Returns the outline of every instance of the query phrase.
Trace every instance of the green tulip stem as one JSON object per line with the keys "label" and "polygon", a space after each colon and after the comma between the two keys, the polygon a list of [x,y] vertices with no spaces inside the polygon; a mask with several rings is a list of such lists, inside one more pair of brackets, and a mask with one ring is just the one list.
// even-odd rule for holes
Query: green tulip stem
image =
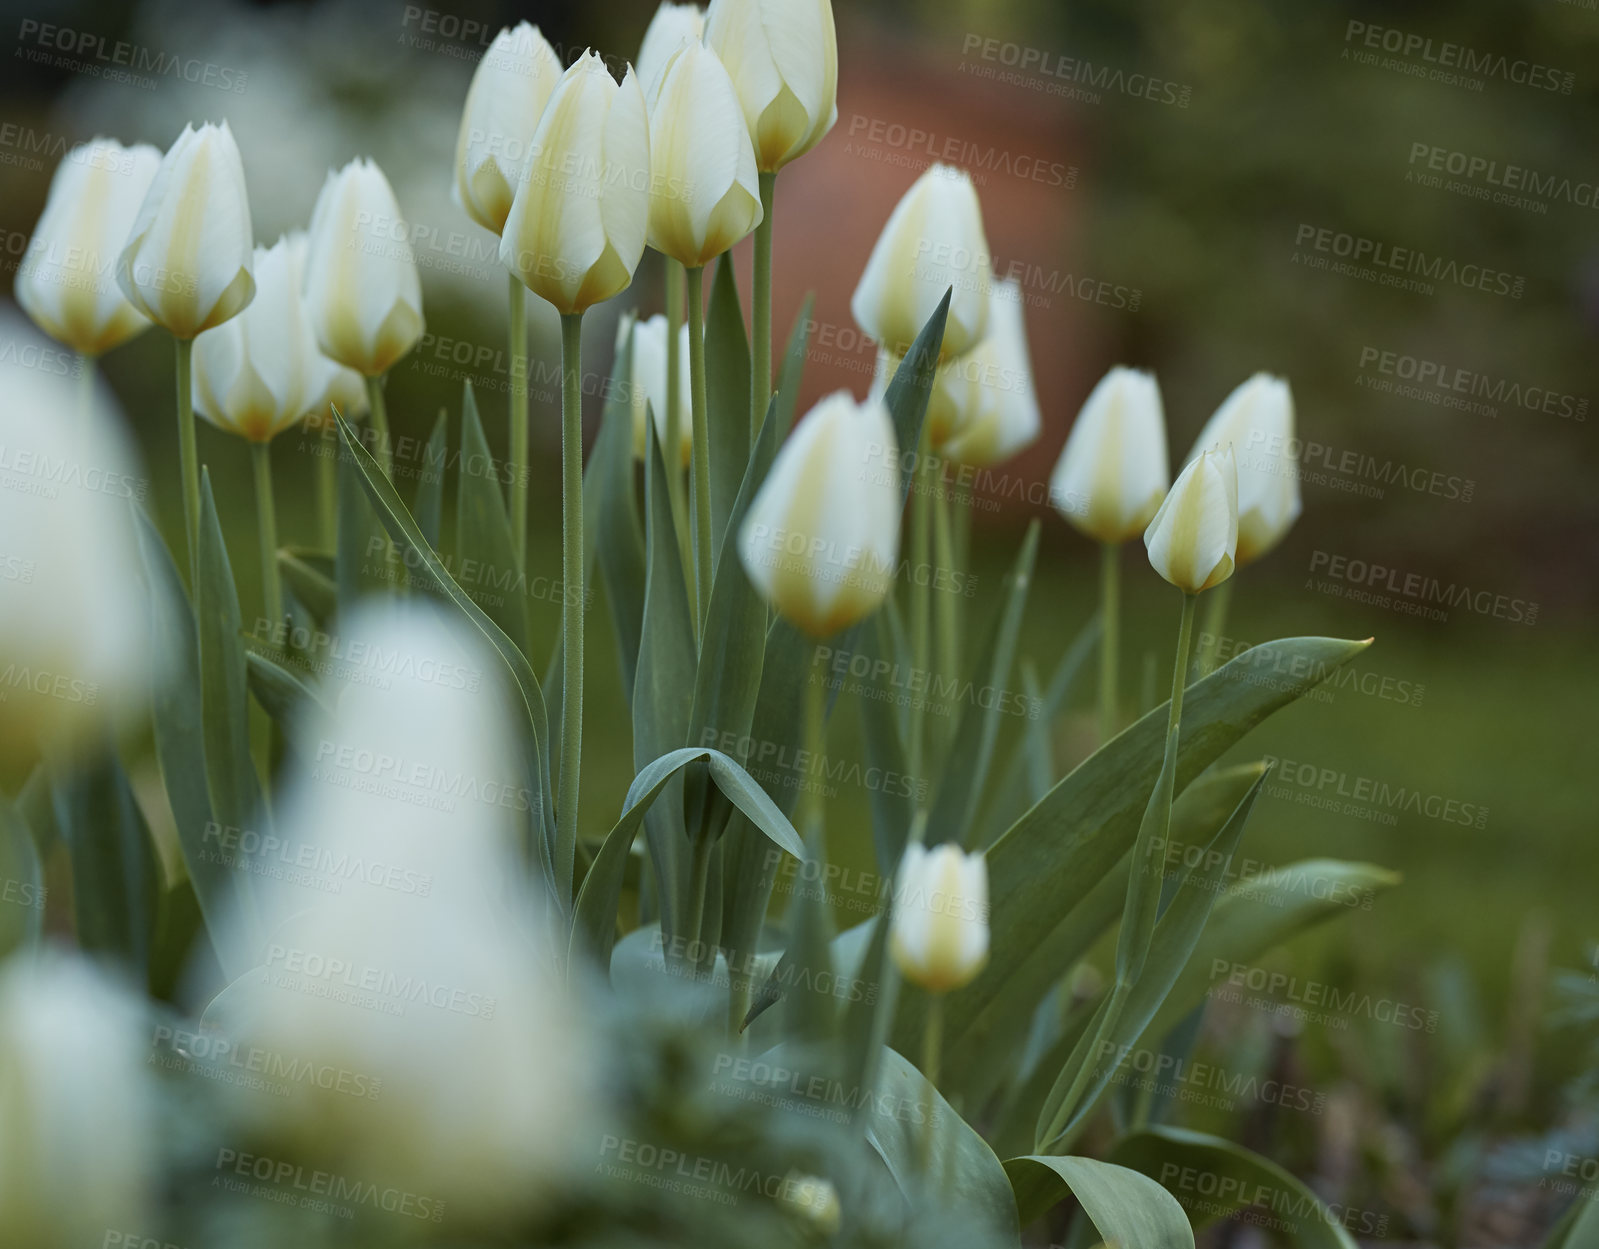
{"label": "green tulip stem", "polygon": [[1191,652],[1192,633],[1197,596],[1184,592],[1162,768],[1148,802],[1132,852],[1128,885],[1116,954],[1116,974],[1113,990],[1096,1017],[1092,1041],[1087,1049],[1078,1051],[1082,1057],[1066,1097],[1061,1101],[1042,1140],[1048,1148],[1065,1132],[1096,1068],[1097,1056],[1105,1052],[1132,990],[1143,973],[1156,924],[1163,880],[1164,847],[1168,838],[1178,756],[1182,704]]}
{"label": "green tulip stem", "polygon": [[313,423],[307,427],[317,432],[320,444],[315,453],[317,464],[316,470],[319,522],[324,547],[329,552],[336,550],[337,536],[337,471],[341,450],[337,430],[330,412],[316,419],[320,424]]}
{"label": "green tulip stem", "polygon": [[384,476],[393,481],[393,450],[385,401],[382,374],[365,378],[369,400],[370,420],[376,440],[376,459]]}
{"label": "green tulip stem", "polygon": [[[959,569],[953,514],[956,504],[947,490],[939,486],[933,498],[935,560],[937,568],[950,576],[949,585],[937,594],[937,641],[939,674],[947,684],[944,689],[958,688],[960,656],[960,613],[961,597],[952,591],[952,587],[959,583],[956,575]],[[948,727],[953,732],[953,716]]]}
{"label": "green tulip stem", "polygon": [[[928,573],[932,495],[936,487],[936,467],[930,448],[930,426],[924,421],[919,439],[911,501],[910,630],[913,672],[927,674],[930,664],[931,600],[931,577]],[[907,743],[907,762],[909,775],[914,778],[925,777],[925,699],[914,700],[909,711]]]}
{"label": "green tulip stem", "polygon": [[271,465],[270,442],[251,442],[252,461],[258,523],[258,538],[261,563],[262,589],[265,616],[273,628],[281,623],[283,615],[282,593],[277,564],[278,541]]}
{"label": "green tulip stem", "polygon": [[825,659],[820,645],[812,648],[804,695],[803,743],[805,752],[804,774],[801,780],[798,830],[819,863],[825,862],[823,831],[825,811],[823,780],[825,773],[827,689]]}
{"label": "green tulip stem", "polygon": [[688,311],[692,397],[694,540],[698,617],[702,637],[708,612],[713,579],[713,554],[711,519],[708,406],[704,337],[703,280],[705,270],[701,267],[687,270],[688,288]]}
{"label": "green tulip stem", "polygon": [[526,291],[517,274],[509,275],[509,343],[510,349],[509,434],[511,473],[508,492],[514,554],[519,573],[526,570],[528,504],[529,494],[529,420]]}
{"label": "green tulip stem", "polygon": [[692,844],[690,871],[690,895],[685,917],[689,925],[690,940],[687,958],[690,966],[698,968],[704,953],[700,947],[704,932],[712,840],[703,828]]}
{"label": "green tulip stem", "polygon": [[754,236],[753,318],[753,366],[751,376],[751,443],[757,438],[770,401],[772,390],[772,336],[771,332],[772,292],[773,212],[777,171],[759,173],[759,187],[763,216]]}
{"label": "green tulip stem", "polygon": [[1201,630],[1200,647],[1196,660],[1196,679],[1209,675],[1217,667],[1230,607],[1233,579],[1229,578],[1218,586],[1210,593],[1203,624]]}
{"label": "green tulip stem", "polygon": [[923,1171],[930,1184],[934,1182],[934,1157],[937,1134],[937,1087],[940,1076],[944,1018],[943,995],[935,992],[929,994],[923,1037],[922,1073],[926,1081],[926,1090],[921,1140]]}
{"label": "green tulip stem", "polygon": [[1119,719],[1118,692],[1120,601],[1120,545],[1107,542],[1101,546],[1101,606],[1102,634],[1100,650],[1099,711],[1099,734],[1101,746],[1115,736]]}
{"label": "green tulip stem", "polygon": [[563,623],[562,747],[558,786],[556,876],[561,898],[570,897],[573,881],[578,834],[584,667],[584,542],[581,359],[581,312],[562,316],[563,371],[562,442]]}
{"label": "green tulip stem", "polygon": [[176,338],[176,381],[181,475],[183,480],[184,514],[192,589],[198,594],[198,535],[200,504],[200,481],[192,387],[192,362],[193,340]]}

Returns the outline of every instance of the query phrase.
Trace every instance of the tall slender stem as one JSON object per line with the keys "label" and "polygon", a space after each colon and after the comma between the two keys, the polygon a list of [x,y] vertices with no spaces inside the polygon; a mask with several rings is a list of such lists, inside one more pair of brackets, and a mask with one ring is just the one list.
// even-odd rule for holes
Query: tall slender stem
{"label": "tall slender stem", "polygon": [[711,519],[708,408],[704,340],[703,268],[688,269],[688,313],[692,394],[694,535],[698,617],[702,634],[709,607],[713,574],[713,553]]}
{"label": "tall slender stem", "polygon": [[251,447],[258,522],[258,533],[265,617],[273,629],[281,622],[283,615],[282,594],[276,559],[278,543],[269,442],[252,442]]}
{"label": "tall slender stem", "polygon": [[571,895],[578,835],[584,667],[584,569],[581,359],[581,312],[562,316],[563,369],[562,438],[563,624],[562,749],[558,787],[556,875],[563,899]]}
{"label": "tall slender stem", "polygon": [[529,486],[529,424],[526,301],[526,288],[513,272],[508,282],[509,312],[510,379],[509,408],[511,474],[509,497],[514,556],[519,573],[526,571],[527,526]]}
{"label": "tall slender stem", "polygon": [[[961,597],[952,590],[958,583],[958,568],[952,513],[955,504],[941,484],[933,499],[935,561],[937,568],[950,574],[948,584],[937,590],[937,627],[936,631],[939,675],[949,684],[944,688],[953,689],[960,687],[960,615]],[[946,727],[953,735],[954,725],[952,716]]]}
{"label": "tall slender stem", "polygon": [[1196,679],[1210,674],[1218,665],[1228,618],[1233,583],[1233,579],[1229,578],[1211,591],[1201,632],[1201,647],[1195,661]]}
{"label": "tall slender stem", "polygon": [[[930,426],[924,421],[919,440],[911,503],[910,628],[913,672],[926,675],[931,668],[930,641],[931,623],[929,562],[931,506],[934,482],[929,479],[929,466],[934,463],[930,448]],[[907,750],[908,773],[913,777],[925,777],[925,711],[932,694],[932,683],[929,679],[926,696],[912,701],[909,711]]]}
{"label": "tall slender stem", "polygon": [[827,685],[825,663],[821,646],[814,646],[811,651],[804,697],[803,740],[806,764],[798,807],[799,819],[798,830],[819,862],[824,862],[823,830],[825,821],[825,800],[821,781],[825,774]]}
{"label": "tall slender stem", "polygon": [[764,216],[754,235],[753,320],[753,364],[751,376],[751,442],[757,437],[770,400],[772,388],[771,357],[772,284],[771,279],[776,171],[759,173],[759,187]]}
{"label": "tall slender stem", "polygon": [[921,1143],[924,1175],[930,1184],[936,1181],[933,1174],[934,1152],[937,1135],[937,1087],[940,1077],[943,1025],[943,995],[938,993],[929,993],[923,1037],[922,1073],[927,1083],[927,1091],[924,1101],[924,1118]]}
{"label": "tall slender stem", "polygon": [[198,588],[198,530],[200,506],[200,482],[192,388],[192,339],[174,339],[176,348],[176,377],[180,456],[180,464],[183,482],[184,513],[192,587]]}
{"label": "tall slender stem", "polygon": [[690,925],[688,955],[688,962],[697,969],[705,959],[706,953],[701,947],[704,932],[710,861],[712,843],[707,830],[702,829],[692,844],[690,871],[690,896],[686,916]]}
{"label": "tall slender stem", "polygon": [[1120,545],[1106,542],[1101,547],[1101,625],[1099,700],[1099,737],[1102,745],[1116,735],[1119,717],[1118,694],[1120,595]]}
{"label": "tall slender stem", "polygon": [[318,418],[319,424],[310,427],[315,430],[320,441],[316,456],[317,464],[316,472],[320,529],[324,548],[331,553],[337,547],[337,467],[341,449],[330,411]]}
{"label": "tall slender stem", "polygon": [[384,396],[383,376],[369,376],[365,379],[369,398],[370,420],[377,442],[375,457],[384,476],[393,481],[393,450]]}

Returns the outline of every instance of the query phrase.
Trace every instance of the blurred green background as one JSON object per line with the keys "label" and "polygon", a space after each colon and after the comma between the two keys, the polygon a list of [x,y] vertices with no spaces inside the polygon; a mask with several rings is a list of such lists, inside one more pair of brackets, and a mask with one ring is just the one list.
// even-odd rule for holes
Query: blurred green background
{"label": "blurred green background", "polygon": [[[1244,849],[1266,864],[1317,854],[1373,861],[1404,872],[1403,888],[1291,948],[1296,974],[1373,988],[1441,1012],[1443,1038],[1305,1028],[1294,1044],[1313,1087],[1353,1092],[1357,1124],[1292,1123],[1282,1146],[1326,1179],[1339,1147],[1360,1160],[1349,1190],[1396,1214],[1395,1230],[1467,1244],[1523,1244],[1521,1226],[1472,1222],[1485,1174],[1541,1132],[1596,1144],[1593,1107],[1569,1090],[1592,1059],[1582,1030],[1555,1024],[1554,969],[1586,966],[1599,855],[1594,783],[1599,511],[1591,399],[1598,390],[1599,252],[1593,234],[1599,173],[1599,10],[1563,0],[1455,0],[1378,6],[1279,0],[850,0],[837,4],[841,49],[840,123],[831,138],[779,181],[776,324],[785,331],[807,289],[818,297],[806,396],[867,384],[873,353],[852,333],[847,300],[887,211],[934,152],[975,167],[995,255],[1021,273],[1046,430],[1039,444],[986,483],[1003,502],[978,516],[975,612],[992,612],[1003,571],[1030,516],[1044,517],[1044,549],[1021,651],[1047,672],[1095,605],[1095,553],[1044,506],[1041,485],[1087,390],[1112,363],[1158,372],[1177,458],[1230,388],[1260,368],[1292,379],[1306,451],[1305,514],[1282,548],[1238,581],[1228,634],[1236,643],[1296,632],[1377,638],[1359,667],[1375,681],[1294,707],[1249,739],[1239,758],[1273,754],[1349,784],[1362,777],[1486,811],[1469,826],[1404,808],[1368,819],[1306,805],[1320,782],[1275,784],[1257,809]],[[504,283],[490,243],[449,200],[451,148],[472,65],[502,23],[533,19],[569,61],[588,46],[631,59],[654,6],[644,0],[599,3],[17,4],[0,2],[7,74],[0,86],[0,217],[8,286],[62,146],[102,133],[167,145],[188,120],[228,118],[243,150],[259,238],[304,224],[326,169],[367,153],[387,170],[418,235],[430,336],[389,379],[389,407],[398,432],[424,436],[441,407],[458,413],[462,383],[473,383],[497,447],[504,447]],[[103,363],[143,446],[163,527],[180,533],[168,339],[152,332]],[[1326,583],[1335,556],[1538,605],[1532,625],[1456,607],[1441,621],[1351,599]],[[624,723],[602,606],[595,614],[586,807],[595,822],[616,808],[630,778],[624,751],[604,749]],[[1497,271],[1519,281],[1515,297],[1441,279],[1419,292],[1333,271],[1339,235]],[[1124,688],[1164,684],[1177,605],[1174,593],[1128,552]],[[201,428],[247,606],[258,601],[246,446]],[[558,567],[557,396],[547,383],[535,400],[534,552],[542,568]],[[179,81],[113,82],[97,61],[95,39],[243,72],[242,92]],[[315,540],[309,442],[290,432],[274,447],[284,542]],[[1535,171],[1557,189],[1531,204],[1494,202],[1488,176],[1420,180],[1433,150]],[[608,373],[621,307],[659,308],[658,259],[649,255],[630,294],[587,323],[586,365]],[[1499,395],[1449,407],[1439,386],[1395,394],[1403,358],[1471,372]],[[867,794],[837,793],[835,858],[867,867]],[[38,27],[50,23],[85,36],[80,54],[46,58]],[[1086,686],[1059,745],[1066,762],[1089,743]],[[1461,84],[1431,75],[1464,48],[1481,68]],[[557,359],[554,321],[535,314],[538,355]],[[1533,387],[1564,397],[1565,416],[1516,399]],[[1042,181],[1016,173],[1022,159],[1071,172]],[[855,714],[846,708],[836,750],[850,750]],[[1534,65],[1555,91],[1516,81]],[[553,638],[554,604],[532,604]]]}

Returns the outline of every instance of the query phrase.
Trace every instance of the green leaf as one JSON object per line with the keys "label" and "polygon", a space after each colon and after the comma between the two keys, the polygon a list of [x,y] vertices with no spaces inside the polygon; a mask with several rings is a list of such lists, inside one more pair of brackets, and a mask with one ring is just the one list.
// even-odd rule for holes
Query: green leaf
{"label": "green leaf", "polygon": [[1030,524],[1015,563],[1006,581],[1008,592],[1003,607],[977,654],[987,660],[972,677],[973,695],[963,701],[963,710],[929,817],[926,839],[931,846],[948,840],[969,847],[977,840],[976,814],[994,752],[1006,701],[1001,694],[1010,678],[1021,622],[1036,561],[1040,524],[1035,520]]}
{"label": "green leaf", "polygon": [[[1162,760],[1167,714],[1159,707],[1112,740],[1060,782],[988,849],[990,896],[1004,901],[992,913],[990,969],[966,988],[946,995],[946,1018],[950,1045],[958,1043],[973,1019],[1005,989],[1009,975],[1050,938],[1092,888],[1128,853]],[[1294,701],[1364,649],[1367,643],[1307,638],[1273,642],[1246,652],[1186,692],[1177,780],[1179,790],[1274,711]],[[921,1034],[926,1003],[913,999],[902,1002],[893,1037],[896,1049],[915,1050]],[[1257,680],[1262,664],[1289,676],[1268,683]]]}
{"label": "green leaf", "polygon": [[1591,1193],[1584,1189],[1542,1244],[1541,1249],[1590,1249],[1599,1242],[1599,1201],[1595,1201]]}
{"label": "green leaf", "polygon": [[402,543],[427,571],[447,599],[474,625],[507,665],[520,696],[531,741],[531,758],[525,760],[529,783],[539,796],[532,809],[533,832],[546,866],[553,872],[555,824],[549,766],[549,728],[542,690],[523,652],[472,600],[450,574],[375,462],[344,418],[337,417],[340,436],[361,486],[394,541]]}
{"label": "green leaf", "polygon": [[283,730],[286,738],[304,753],[307,743],[296,740],[304,725],[302,704],[319,707],[325,712],[331,711],[311,686],[292,670],[278,663],[247,637],[246,665],[250,690],[264,709]]}
{"label": "green leaf", "polygon": [[591,452],[585,476],[585,537],[593,541],[600,579],[604,587],[616,639],[624,700],[631,706],[643,624],[646,570],[644,538],[635,489],[631,398],[631,334],[617,353],[610,392],[605,403],[599,435]]}
{"label": "green leaf", "polygon": [[1168,1191],[1176,1187],[1174,1198],[1185,1210],[1195,1232],[1232,1213],[1259,1208],[1269,1213],[1279,1237],[1299,1249],[1357,1249],[1350,1229],[1374,1238],[1383,1230],[1372,1225],[1347,1229],[1307,1186],[1277,1164],[1229,1141],[1184,1129],[1161,1126],[1133,1133],[1119,1141],[1110,1158],[1116,1163],[1159,1182]]}
{"label": "green leaf", "polygon": [[731,252],[718,259],[704,327],[713,550],[713,567],[719,569],[732,514],[743,483],[747,482],[751,447],[750,430],[751,362]]}
{"label": "green leaf", "polygon": [[0,960],[18,949],[36,944],[42,931],[45,897],[42,869],[31,831],[17,805],[0,793]]}
{"label": "green leaf", "polygon": [[[423,460],[417,486],[415,511],[418,527],[430,545],[436,550],[441,547],[445,467],[448,456],[448,412],[442,408],[423,452]],[[470,394],[470,382],[466,386]]]}
{"label": "green leaf", "polygon": [[[869,787],[874,854],[880,876],[896,872],[907,843],[918,800],[926,798],[929,781],[924,777],[910,777],[899,716],[892,701],[863,694],[858,700],[867,765],[883,782]],[[863,623],[857,635],[862,653],[873,662],[899,663],[892,632],[892,599],[869,621]]]}
{"label": "green leaf", "polygon": [[510,520],[507,514],[504,491],[484,432],[470,381],[466,382],[463,394],[462,444],[457,487],[456,568],[473,599],[504,634],[525,648],[528,632],[526,584],[518,568]]}
{"label": "green leaf", "polygon": [[220,964],[230,979],[247,971],[264,937],[248,880],[225,863],[214,845],[207,847],[216,828],[207,778],[206,731],[195,620],[176,568],[150,517],[136,510],[135,523],[151,605],[151,637],[165,641],[167,678],[152,689],[152,716],[156,754],[168,800],[174,816],[183,861]]}
{"label": "green leaf", "polygon": [[391,560],[392,553],[372,504],[367,497],[357,458],[342,449],[338,457],[336,493],[337,523],[335,562],[335,579],[338,609],[346,614],[363,595],[391,592],[397,584],[404,585],[409,571],[404,563]]}
{"label": "green leaf", "polygon": [[324,555],[299,548],[280,548],[277,557],[277,568],[286,588],[317,623],[323,624],[330,620],[337,610],[338,592],[333,562]]}
{"label": "green leaf", "polygon": [[1070,1194],[1075,1197],[1105,1243],[1113,1249],[1194,1249],[1194,1236],[1182,1207],[1168,1191],[1136,1170],[1088,1158],[1029,1155],[1007,1160],[1003,1167],[1014,1189],[1016,1205],[1024,1227]]}
{"label": "green leaf", "polygon": [[[980,1135],[960,1117],[907,1059],[891,1049],[881,1055],[880,1073],[865,1131],[868,1143],[882,1159],[908,1202],[918,1206],[930,1197],[946,1208],[973,1216],[994,1243],[1015,1246],[1020,1242],[1017,1209],[1006,1170]],[[932,1108],[931,1193],[924,1169],[923,1153],[929,1103]]]}
{"label": "green leaf", "polygon": [[784,356],[779,369],[776,390],[763,422],[776,417],[776,430],[780,445],[792,427],[796,413],[810,335],[814,325],[814,293],[809,293],[805,298],[797,318],[791,330]]}
{"label": "green leaf", "polygon": [[[947,292],[905,356],[885,392],[884,400],[893,421],[899,451],[903,454],[915,452],[920,446],[921,432],[937,371],[953,290]],[[908,497],[914,474],[902,473],[901,492],[902,500]]]}

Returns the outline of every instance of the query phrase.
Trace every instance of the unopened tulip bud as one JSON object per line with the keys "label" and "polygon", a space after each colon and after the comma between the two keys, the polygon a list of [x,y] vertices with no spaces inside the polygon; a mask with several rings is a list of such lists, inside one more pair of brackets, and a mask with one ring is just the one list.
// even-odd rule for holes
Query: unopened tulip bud
{"label": "unopened tulip bud", "polygon": [[649,100],[651,179],[649,245],[690,268],[700,268],[747,236],[763,219],[759,181],[752,144],[731,78],[714,53],[698,42],[688,41],[668,60]]}
{"label": "unopened tulip bud", "polygon": [[[310,344],[314,354],[309,365],[304,413],[310,429],[331,429],[334,409],[346,420],[356,420],[368,413],[370,398],[363,375],[323,355],[313,333]],[[296,231],[287,236],[290,256],[294,267],[294,282],[304,304],[305,274],[308,240],[304,231]],[[310,327],[309,314],[306,312],[306,327]]]}
{"label": "unopened tulip bud", "polygon": [[967,172],[937,163],[926,170],[896,206],[873,250],[851,304],[855,319],[870,336],[894,354],[905,354],[948,292],[953,291],[941,351],[944,360],[964,355],[984,339],[988,328],[992,261],[976,190]]}
{"label": "unopened tulip bud", "polygon": [[956,844],[944,844],[930,850],[915,844],[907,847],[896,886],[890,940],[892,954],[903,977],[932,993],[945,993],[969,984],[987,963],[989,948],[988,885],[986,859],[981,852],[965,855]]}
{"label": "unopened tulip bud", "polygon": [[[647,410],[652,411],[658,441],[666,447],[668,412],[668,366],[667,343],[669,333],[667,318],[659,314],[631,326],[632,355],[630,396],[633,416],[633,450],[636,458],[643,459],[647,450]],[[680,327],[678,343],[680,412],[679,461],[684,466],[690,462],[692,451],[692,427],[688,416],[691,406],[691,381],[689,363],[690,341],[688,324]]]}
{"label": "unopened tulip bud", "polygon": [[668,62],[685,40],[699,42],[703,37],[705,16],[704,9],[692,3],[674,3],[670,0],[663,0],[646,30],[635,64],[635,70],[648,101],[651,96],[661,74]]}
{"label": "unopened tulip bud", "polygon": [[254,263],[257,296],[243,314],[195,339],[193,379],[195,409],[215,425],[254,442],[266,442],[299,421],[308,409],[313,371],[320,357],[302,305],[290,241],[282,239],[271,248],[256,248]]}
{"label": "unopened tulip bud", "polygon": [[951,364],[966,380],[971,409],[952,436],[939,449],[948,460],[975,467],[986,467],[1003,462],[1033,442],[1041,431],[1041,420],[1027,342],[1022,293],[1017,281],[1003,281],[993,285],[988,335],[969,356]]}
{"label": "unopened tulip bud", "polygon": [[1238,498],[1239,520],[1237,561],[1240,566],[1265,556],[1286,534],[1302,511],[1298,470],[1291,449],[1295,441],[1294,405],[1288,381],[1262,373],[1252,377],[1233,391],[1202,430],[1190,455],[1231,445],[1238,457]]}
{"label": "unopened tulip bud", "polygon": [[841,1223],[841,1206],[836,1189],[832,1183],[820,1177],[791,1173],[785,1180],[779,1192],[779,1203],[819,1237],[829,1237],[836,1233]]}
{"label": "unopened tulip bud", "polygon": [[735,85],[761,171],[775,171],[813,149],[837,122],[838,45],[830,0],[712,0],[704,38],[725,65]]}
{"label": "unopened tulip bud", "polygon": [[561,61],[537,27],[523,22],[513,29],[502,29],[478,64],[467,96],[455,153],[455,196],[474,221],[498,235],[503,231],[529,150],[543,112],[563,73]]}
{"label": "unopened tulip bud", "polygon": [[898,556],[901,504],[897,443],[890,414],[879,400],[857,405],[846,391],[824,398],[799,424],[778,453],[768,477],[754,499],[740,533],[740,558],[753,585],[786,619],[816,639],[828,637],[873,613],[890,591]]}
{"label": "unopened tulip bud", "polygon": [[526,286],[563,314],[578,314],[626,289],[643,254],[648,226],[650,170],[649,121],[638,79],[630,69],[619,86],[597,54],[588,53],[567,69],[543,113],[502,238],[499,258]]}
{"label": "unopened tulip bud", "polygon": [[1197,594],[1224,582],[1234,570],[1239,531],[1237,473],[1232,445],[1220,451],[1203,451],[1181,473],[1144,534],[1151,566],[1165,579],[1188,594]]}
{"label": "unopened tulip bud", "polygon": [[161,162],[161,152],[146,144],[126,148],[114,140],[97,138],[66,153],[53,177],[48,198],[16,277],[15,298],[39,326],[57,340],[86,356],[98,356],[150,327],[151,322],[126,298],[115,279],[116,264]]}
{"label": "unopened tulip bud", "polygon": [[1159,507],[1170,483],[1165,425],[1160,391],[1152,374],[1116,367],[1097,384],[1079,414],[1051,478],[1051,502],[1071,524],[1087,535],[1107,544],[1126,542],[1144,530]]}
{"label": "unopened tulip bud", "polygon": [[312,328],[323,354],[369,378],[384,374],[417,343],[424,330],[420,277],[410,242],[410,235],[388,180],[374,162],[358,158],[327,177],[314,209],[308,235],[304,296]]}
{"label": "unopened tulip bud", "polygon": [[253,232],[241,157],[230,128],[225,121],[220,126],[206,124],[197,131],[187,126],[162,160],[146,194],[117,263],[117,281],[127,299],[136,309],[180,339],[189,339],[238,315],[253,299]]}
{"label": "unopened tulip bud", "polygon": [[[924,419],[931,449],[941,452],[946,443],[960,431],[977,408],[969,374],[960,367],[966,361],[953,359],[941,362],[936,369]],[[887,389],[905,362],[905,358],[879,348],[871,396],[880,399],[886,396]]]}

